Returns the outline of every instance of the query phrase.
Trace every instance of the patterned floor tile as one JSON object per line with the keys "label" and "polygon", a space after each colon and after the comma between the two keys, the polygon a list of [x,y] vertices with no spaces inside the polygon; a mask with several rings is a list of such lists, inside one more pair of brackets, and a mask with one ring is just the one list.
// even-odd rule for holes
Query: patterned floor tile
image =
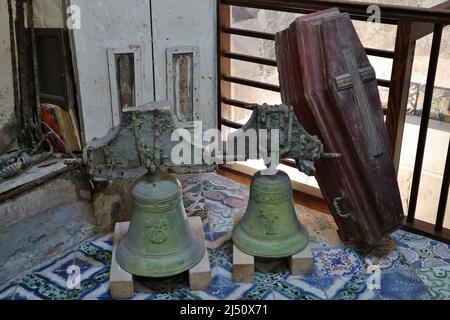
{"label": "patterned floor tile", "polygon": [[411,268],[407,260],[400,252],[398,248],[398,241],[391,237],[389,237],[382,240],[380,244],[375,246],[360,246],[348,244],[358,255],[364,263],[364,269],[367,271],[371,266],[375,266],[379,268],[384,271],[403,270],[410,270]]}
{"label": "patterned floor tile", "polygon": [[405,235],[405,231],[401,230],[398,230],[394,232],[390,235],[390,238],[397,241],[398,242],[400,242]]}
{"label": "patterned floor tile", "polygon": [[283,281],[276,284],[274,292],[276,293],[276,298],[282,296],[289,300],[323,300],[327,299],[325,292],[322,288],[320,279],[316,275],[304,276],[293,276],[287,275]]}
{"label": "patterned floor tile", "polygon": [[273,298],[273,292],[275,283],[281,280],[282,274],[268,274],[259,272],[255,272],[255,281],[246,291],[242,293],[241,300],[264,300]]}
{"label": "patterned floor tile", "polygon": [[255,298],[256,296],[260,297],[259,301],[272,298],[271,292],[263,292],[260,294],[255,294],[253,288],[256,286],[253,284],[244,283],[246,284],[234,284],[227,286],[221,288],[220,294],[221,300],[229,300],[227,301],[236,300],[256,300]]}
{"label": "patterned floor tile", "polygon": [[433,300],[450,300],[450,266],[444,266],[440,267],[431,268],[423,269],[418,269],[417,274],[427,287],[432,296]]}
{"label": "patterned floor tile", "polygon": [[85,243],[80,245],[76,248],[78,252],[76,258],[84,257],[76,262],[80,263],[80,267],[83,267],[83,263],[86,263],[86,266],[92,265],[94,267],[110,266],[111,262],[112,249],[106,248],[101,244],[93,242],[88,242],[90,243]]}
{"label": "patterned floor tile", "polygon": [[[104,236],[93,241],[87,243],[81,244],[76,248],[74,260],[78,258],[84,259],[89,258],[94,260],[87,259],[86,267],[92,266],[95,267],[99,267],[110,264],[110,260],[109,258],[112,252],[113,246],[113,233]],[[85,267],[81,261],[80,267]]]}
{"label": "patterned floor tile", "polygon": [[18,283],[18,285],[14,300],[62,300],[66,299],[67,291],[67,286],[65,281],[53,276],[50,279],[40,273],[31,273],[22,278]]}
{"label": "patterned floor tile", "polygon": [[205,204],[206,202],[204,197],[202,193],[186,192],[188,193],[183,193],[183,202],[186,212],[188,216],[197,215],[203,216],[202,214],[205,210]]}
{"label": "patterned floor tile", "polygon": [[[49,300],[52,298],[48,298],[39,294],[33,294],[35,293],[31,290],[27,288],[21,287],[17,287],[16,292],[14,296],[14,300],[21,300],[19,301],[26,300]],[[62,300],[63,298],[59,299]]]}
{"label": "patterned floor tile", "polygon": [[112,251],[113,241],[113,233],[105,235],[102,237],[98,238],[95,240],[91,242],[93,244],[106,250]]}
{"label": "patterned floor tile", "polygon": [[320,277],[341,276],[345,276],[357,274],[364,272],[364,265],[359,257],[352,249],[346,248],[330,248],[318,250],[313,252],[314,258],[314,265],[317,273]]}
{"label": "patterned floor tile", "polygon": [[77,251],[76,250],[74,259],[72,263],[72,264],[80,268],[99,268],[109,265],[104,261],[100,261],[89,255],[88,255],[83,251]]}
{"label": "patterned floor tile", "polygon": [[17,287],[17,282],[15,281],[12,282],[7,284],[0,288],[0,300],[13,300],[16,293]]}
{"label": "patterned floor tile", "polygon": [[337,227],[333,220],[331,216],[320,212],[297,205],[296,204],[296,209],[297,215],[300,220],[305,227],[309,234],[310,238],[311,245],[313,249],[319,249],[340,247],[344,246],[337,233]]}
{"label": "patterned floor tile", "polygon": [[76,300],[92,298],[97,297],[108,297],[109,293],[109,287],[107,291],[105,284],[108,284],[110,273],[109,267],[103,267],[101,268],[86,268],[81,270],[80,278],[81,282],[78,288],[68,289],[66,299],[71,300]]}
{"label": "patterned floor tile", "polygon": [[220,289],[212,287],[204,291],[191,291],[197,298],[199,300],[223,300],[221,297],[221,293]]}
{"label": "patterned floor tile", "polygon": [[232,238],[232,230],[225,232],[211,232],[206,235],[207,239],[213,243],[213,247],[216,248],[220,247],[225,244],[231,242]]}
{"label": "patterned floor tile", "polygon": [[381,284],[379,292],[381,297],[386,300],[431,300],[432,298],[427,288],[418,276],[414,272],[406,271],[395,271],[391,272],[381,272]]}
{"label": "patterned floor tile", "polygon": [[[105,281],[99,285],[91,291],[88,292],[84,295],[80,295],[84,297],[80,298],[83,300],[110,300],[112,299],[110,294],[109,281]],[[78,295],[76,294],[70,293],[70,290],[68,293],[68,297],[75,297]],[[79,293],[78,296],[80,296]]]}
{"label": "patterned floor tile", "polygon": [[404,236],[399,244],[398,249],[401,254],[408,262],[411,267],[416,269],[437,267],[442,266],[450,265],[450,246],[424,237],[410,234]]}
{"label": "patterned floor tile", "polygon": [[322,286],[328,299],[331,300],[381,300],[381,296],[379,294],[376,290],[372,290],[368,288],[368,284],[371,280],[369,279],[368,275],[364,274],[354,276],[336,277],[326,277],[321,279]]}
{"label": "patterned floor tile", "polygon": [[75,254],[74,252],[68,252],[70,253],[66,253],[61,256],[42,266],[38,267],[35,271],[36,272],[46,272],[50,271],[55,272],[59,271],[64,272],[68,269],[68,267],[72,265],[74,260]]}
{"label": "patterned floor tile", "polygon": [[200,297],[187,289],[180,289],[182,290],[164,292],[151,294],[149,296],[146,300],[159,300],[157,301],[164,300],[200,300]]}
{"label": "patterned floor tile", "polygon": [[222,287],[226,287],[235,285],[235,284],[232,279],[232,274],[231,270],[228,270],[220,266],[215,266],[212,270],[213,275],[212,278],[212,282],[213,286],[218,288]]}
{"label": "patterned floor tile", "polygon": [[223,208],[215,204],[208,204],[208,219],[210,223],[210,232],[229,232],[233,230],[234,224],[234,219],[235,215],[241,213],[245,213],[245,211],[241,209],[235,209]]}
{"label": "patterned floor tile", "polygon": [[222,245],[214,249],[209,251],[210,259],[211,263],[211,267],[220,267],[226,270],[231,272],[232,268],[232,249],[233,245],[229,240]]}

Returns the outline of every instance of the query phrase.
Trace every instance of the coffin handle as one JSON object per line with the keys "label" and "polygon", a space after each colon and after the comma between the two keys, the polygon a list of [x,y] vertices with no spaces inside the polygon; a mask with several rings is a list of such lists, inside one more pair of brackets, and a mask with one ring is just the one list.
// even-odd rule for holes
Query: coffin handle
{"label": "coffin handle", "polygon": [[340,196],[336,198],[335,199],[333,203],[335,210],[338,216],[343,217],[341,218],[353,220],[355,219],[354,214],[353,212],[344,212],[342,204],[343,202],[347,197],[346,193],[342,191],[341,192],[341,196]]}

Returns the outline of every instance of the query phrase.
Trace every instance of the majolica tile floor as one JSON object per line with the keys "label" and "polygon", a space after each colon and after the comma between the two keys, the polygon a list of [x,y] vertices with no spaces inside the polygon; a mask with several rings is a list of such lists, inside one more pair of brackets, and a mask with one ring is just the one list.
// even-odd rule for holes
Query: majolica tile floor
{"label": "majolica tile floor", "polygon": [[[207,291],[190,291],[185,275],[154,281],[144,280],[139,283],[134,299],[138,300],[195,299],[219,299],[223,300],[246,299],[290,299],[294,300],[325,299],[373,299],[377,300],[408,299],[450,299],[450,246],[413,234],[401,231],[395,232],[378,247],[358,247],[341,243],[335,231],[336,227],[330,216],[302,207],[297,207],[297,211],[310,235],[314,256],[314,272],[308,276],[291,276],[284,261],[270,260],[258,262],[255,284],[233,283],[231,279],[232,265],[232,245],[230,240],[234,214],[245,211],[248,195],[248,188],[212,173],[182,176],[185,206],[188,215],[198,215],[202,217],[207,240],[213,276],[212,285]],[[3,286],[0,290],[0,299],[22,300],[27,299],[110,299],[108,283],[112,246],[112,235],[107,235],[94,241],[85,243],[14,281]],[[80,269],[81,285],[77,288],[68,290],[70,267],[75,265]]]}

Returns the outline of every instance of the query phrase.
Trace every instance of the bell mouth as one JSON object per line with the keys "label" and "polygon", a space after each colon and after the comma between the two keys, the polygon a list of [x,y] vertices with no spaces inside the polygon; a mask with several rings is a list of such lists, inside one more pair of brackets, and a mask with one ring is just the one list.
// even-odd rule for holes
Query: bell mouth
{"label": "bell mouth", "polygon": [[270,238],[256,237],[250,234],[238,223],[233,232],[233,242],[235,246],[243,252],[254,257],[267,258],[284,258],[292,256],[306,249],[309,243],[309,236],[307,232],[298,232],[289,237],[283,237],[278,239]]}
{"label": "bell mouth", "polygon": [[163,278],[177,275],[189,270],[198,264],[202,259],[206,253],[206,247],[203,240],[195,234],[192,242],[186,245],[184,249],[172,254],[164,255],[150,255],[130,248],[124,240],[120,242],[116,255],[117,262],[122,269],[135,276],[154,278]]}

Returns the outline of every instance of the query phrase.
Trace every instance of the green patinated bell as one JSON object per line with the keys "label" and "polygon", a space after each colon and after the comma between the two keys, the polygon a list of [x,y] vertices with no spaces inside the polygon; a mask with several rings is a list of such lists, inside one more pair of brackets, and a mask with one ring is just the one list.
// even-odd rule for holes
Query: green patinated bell
{"label": "green patinated bell", "polygon": [[309,242],[309,237],[307,232],[298,219],[294,208],[291,181],[287,174],[281,171],[274,175],[262,175],[261,170],[253,178],[251,186],[249,203],[245,215],[233,231],[233,243],[243,252],[256,257],[273,258],[289,257],[298,253],[305,249]]}
{"label": "green patinated bell", "polygon": [[133,204],[132,218],[128,233],[119,245],[117,252],[117,262],[125,270],[134,275],[146,277],[166,277],[183,273],[198,264],[203,257],[206,249],[203,240],[192,231],[188,223],[181,196],[181,184],[175,176],[167,173],[158,172],[152,175],[147,174],[140,178],[135,184],[132,190]]}

